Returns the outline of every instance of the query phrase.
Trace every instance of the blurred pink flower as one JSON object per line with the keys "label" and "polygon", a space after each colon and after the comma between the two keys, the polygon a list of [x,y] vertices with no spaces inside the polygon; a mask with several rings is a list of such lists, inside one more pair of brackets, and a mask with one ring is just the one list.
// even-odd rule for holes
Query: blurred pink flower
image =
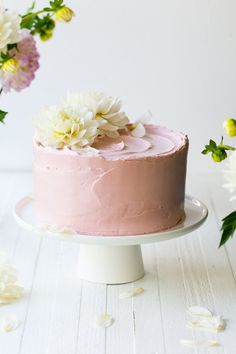
{"label": "blurred pink flower", "polygon": [[16,91],[20,91],[29,86],[35,77],[35,73],[39,67],[39,54],[37,49],[35,40],[28,30],[22,30],[22,40],[17,43],[17,47],[13,48],[8,52],[10,56],[15,58],[19,65],[19,67],[16,73],[11,73],[0,70],[0,78],[3,90],[6,93],[12,89]]}

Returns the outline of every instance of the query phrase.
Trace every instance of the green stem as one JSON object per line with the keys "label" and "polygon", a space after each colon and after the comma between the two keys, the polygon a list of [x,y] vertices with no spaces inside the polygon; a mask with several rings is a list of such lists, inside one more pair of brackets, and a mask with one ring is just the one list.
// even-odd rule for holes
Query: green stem
{"label": "green stem", "polygon": [[21,16],[22,20],[21,23],[21,28],[29,28],[26,26],[27,27],[23,26],[22,25],[22,24],[29,23],[29,22],[32,18],[32,22],[38,15],[45,13],[47,13],[52,12],[53,14],[51,15],[52,17],[54,13],[53,9],[49,10],[50,9],[45,10],[47,9],[42,9],[42,10],[32,13]]}
{"label": "green stem", "polygon": [[49,9],[47,10],[42,9],[42,10],[32,13],[21,16],[23,20],[24,19],[27,18],[28,16],[28,18],[40,15],[41,14],[47,12],[53,12],[52,8],[50,11]]}
{"label": "green stem", "polygon": [[228,145],[222,144],[221,143],[218,147],[222,149],[225,149],[235,151],[235,148]]}

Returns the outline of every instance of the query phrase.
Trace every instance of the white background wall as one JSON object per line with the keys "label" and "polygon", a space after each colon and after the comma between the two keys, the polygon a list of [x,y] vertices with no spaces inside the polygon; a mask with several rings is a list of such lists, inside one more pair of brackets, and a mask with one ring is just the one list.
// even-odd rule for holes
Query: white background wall
{"label": "white background wall", "polygon": [[[189,171],[193,171],[216,168],[208,159],[203,157],[200,153],[204,144],[212,137],[219,140],[222,133],[222,121],[229,116],[236,116],[236,0],[80,0],[68,0],[68,4],[75,10],[77,16],[71,24],[58,26],[53,39],[47,43],[39,43],[41,54],[41,67],[34,82],[30,88],[20,93],[11,93],[0,98],[0,107],[10,111],[5,126],[0,126],[0,168],[31,168],[31,152],[32,120],[42,106],[55,103],[69,90],[101,89],[112,95],[116,95],[122,98],[125,109],[132,120],[149,108],[153,113],[153,119],[156,123],[186,132],[190,137]],[[5,6],[21,10],[26,8],[31,0],[5,0]],[[48,3],[40,0],[39,5]]]}

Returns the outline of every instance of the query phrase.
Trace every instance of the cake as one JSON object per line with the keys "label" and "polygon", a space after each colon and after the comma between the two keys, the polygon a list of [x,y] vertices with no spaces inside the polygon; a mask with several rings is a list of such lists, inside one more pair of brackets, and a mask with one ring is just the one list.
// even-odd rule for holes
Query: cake
{"label": "cake", "polygon": [[[40,127],[40,132],[34,137],[33,148],[33,172],[35,205],[38,224],[51,225],[61,228],[66,228],[87,235],[122,236],[152,233],[173,227],[184,219],[184,210],[186,167],[188,147],[188,137],[182,133],[175,132],[167,128],[151,124],[138,123],[134,125],[127,122],[127,118],[123,115],[123,126],[117,125],[112,134],[104,134],[105,123],[99,123],[96,128],[98,131],[92,139],[90,145],[86,144],[75,148],[68,144],[68,135],[63,147],[57,136],[56,145],[51,143],[53,139],[43,139],[46,130],[49,126]],[[54,125],[54,132],[58,133],[58,124]],[[63,108],[63,119],[70,119],[65,117],[65,108]],[[103,133],[99,130],[102,125]],[[51,115],[47,112],[47,118]],[[97,115],[93,112],[93,117]]]}

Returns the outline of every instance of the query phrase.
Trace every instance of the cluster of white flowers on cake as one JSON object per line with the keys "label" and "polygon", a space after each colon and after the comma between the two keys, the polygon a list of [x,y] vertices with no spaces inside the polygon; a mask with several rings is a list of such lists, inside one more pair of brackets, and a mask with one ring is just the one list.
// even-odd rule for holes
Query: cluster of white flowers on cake
{"label": "cluster of white flowers on cake", "polygon": [[97,137],[101,138],[105,136],[112,138],[116,138],[120,136],[120,131],[125,130],[130,131],[132,135],[141,137],[145,135],[145,128],[139,121],[135,124],[130,124],[127,115],[121,109],[121,102],[119,98],[108,96],[101,92],[90,92],[88,93],[80,93],[68,94],[66,98],[60,106],[52,106],[42,110],[40,117],[36,124],[36,139],[44,146],[48,146],[59,149],[66,147],[75,150],[87,147],[91,147]]}

